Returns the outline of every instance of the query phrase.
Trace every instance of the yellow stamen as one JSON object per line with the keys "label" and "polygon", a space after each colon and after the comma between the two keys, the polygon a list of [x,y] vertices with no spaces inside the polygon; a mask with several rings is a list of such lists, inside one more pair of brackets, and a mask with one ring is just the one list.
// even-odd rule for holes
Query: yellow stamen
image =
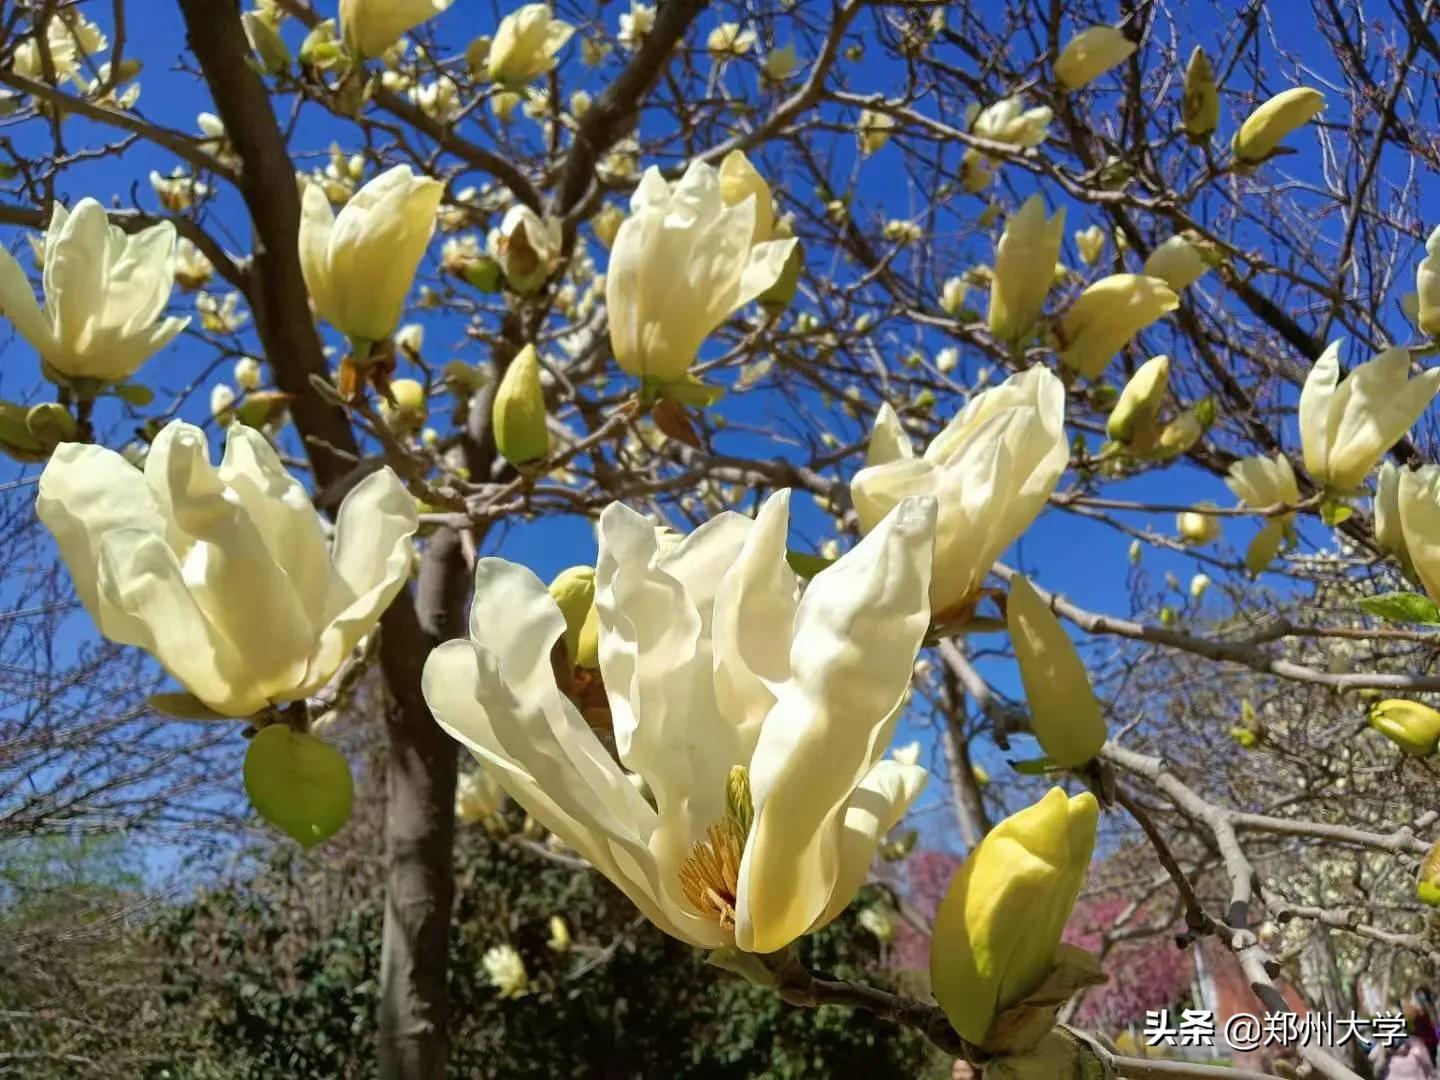
{"label": "yellow stamen", "polygon": [[738,875],[745,837],[729,820],[711,824],[707,831],[707,840],[695,843],[688,858],[679,867],[679,879],[682,892],[693,908],[703,916],[714,919],[722,929],[733,929],[735,924],[735,908],[738,889]]}

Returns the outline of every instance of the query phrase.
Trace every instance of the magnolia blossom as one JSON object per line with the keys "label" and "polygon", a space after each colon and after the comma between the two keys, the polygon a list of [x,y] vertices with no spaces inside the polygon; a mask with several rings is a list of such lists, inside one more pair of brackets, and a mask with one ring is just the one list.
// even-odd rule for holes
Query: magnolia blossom
{"label": "magnolia blossom", "polygon": [[1159,355],[1147,360],[1126,383],[1107,421],[1107,433],[1110,438],[1129,447],[1135,453],[1144,454],[1153,448],[1161,432],[1159,417],[1167,393],[1170,368],[1169,356]]}
{"label": "magnolia blossom", "polygon": [[865,467],[851,481],[851,493],[862,532],[875,528],[906,496],[933,495],[939,503],[931,605],[938,617],[960,613],[974,598],[994,562],[1024,532],[1046,504],[1070,459],[1063,425],[1065,392],[1061,381],[1044,367],[1034,367],[973,398],[918,458],[891,407],[884,405],[877,416]]}
{"label": "magnolia blossom", "polygon": [[299,235],[301,269],[317,313],[353,340],[372,342],[387,339],[398,325],[416,269],[435,228],[436,213],[444,187],[438,180],[414,175],[408,166],[399,164],[367,182],[335,216],[323,190],[315,184],[305,187]]}
{"label": "magnolia blossom", "polygon": [[887,113],[866,109],[861,112],[857,127],[857,133],[862,155],[868,156],[877,152],[887,144],[897,123],[894,117]]}
{"label": "magnolia blossom", "polygon": [[1074,239],[1082,262],[1088,266],[1093,266],[1100,258],[1108,235],[1105,229],[1097,225],[1092,225],[1085,229],[1074,232]]}
{"label": "magnolia blossom", "polygon": [[109,222],[101,203],[86,197],[70,212],[55,204],[43,248],[45,307],[38,306],[24,270],[9,252],[0,248],[0,311],[40,355],[46,369],[63,377],[121,383],[189,324],[187,318],[161,318],[173,289],[176,268],[175,227],[166,221],[129,235]]}
{"label": "magnolia blossom", "polygon": [[562,222],[554,218],[543,218],[526,205],[516,204],[507,211],[498,228],[492,230],[487,238],[488,253],[499,265],[507,281],[516,292],[526,293],[534,291],[547,279],[561,252],[563,243]]}
{"label": "magnolia blossom", "polygon": [[482,964],[491,983],[504,998],[514,999],[523,997],[529,992],[528,977],[523,960],[513,946],[504,944],[491,947],[483,955]]}
{"label": "magnolia blossom", "polygon": [[173,420],[154,441],[141,474],[115,451],[70,442],[59,446],[40,478],[36,513],[54,535],[82,603],[107,639],[145,649],[197,700],[215,713],[244,718],[273,705],[307,697],[325,685],[407,581],[412,559],[410,538],[418,527],[414,501],[394,473],[384,467],[354,486],[339,508],[332,545],[304,487],[288,474],[265,437],[240,423],[230,426],[224,458],[218,469],[211,464],[205,434],[187,423]]}
{"label": "magnolia blossom", "polygon": [[1232,153],[1240,163],[1250,165],[1257,164],[1273,154],[1281,141],[1292,132],[1303,125],[1325,108],[1325,97],[1320,91],[1306,87],[1296,87],[1274,96],[1255,109],[1232,138]]}
{"label": "magnolia blossom", "polygon": [[1147,276],[1160,279],[1177,291],[1194,283],[1209,270],[1209,264],[1199,249],[1185,237],[1177,235],[1169,238],[1155,248],[1144,263],[1143,272]]}
{"label": "magnolia blossom", "polygon": [[[1264,509],[1282,505],[1293,505],[1301,501],[1298,486],[1290,461],[1281,452],[1273,458],[1258,456],[1248,457],[1232,464],[1225,482],[1228,488],[1246,506],[1253,509]],[[1278,552],[1281,544],[1293,526],[1294,512],[1270,515],[1248,549],[1246,559],[1247,565],[1254,573],[1268,566]]]}
{"label": "magnolia blossom", "polygon": [[995,262],[990,292],[988,321],[991,332],[1004,341],[1017,342],[1026,338],[1039,318],[1053,278],[1053,271],[1063,239],[1065,212],[1063,207],[1047,218],[1043,198],[1033,194],[1017,212],[1009,217],[996,248]]}
{"label": "magnolia blossom", "polygon": [[[104,33],[77,8],[69,7],[58,11],[45,23],[46,42],[57,81],[84,84],[85,78],[84,59],[101,52],[109,46]],[[44,66],[38,42],[32,37],[27,37],[16,46],[12,58],[12,69],[17,75],[36,80],[45,78]]]}
{"label": "magnolia blossom", "polygon": [[1399,494],[1401,470],[1393,461],[1385,461],[1380,465],[1377,475],[1376,492],[1372,501],[1374,538],[1379,547],[1397,558],[1407,573],[1413,573],[1413,568],[1406,545],[1400,510]]}
{"label": "magnolia blossom", "polygon": [[516,86],[528,83],[554,69],[558,53],[574,34],[574,26],[553,16],[546,3],[530,3],[522,6],[502,19],[488,52],[487,69],[491,81]]}
{"label": "magnolia blossom", "polygon": [[[971,131],[978,137],[1020,148],[1038,147],[1048,136],[1048,127],[1053,118],[1053,109],[1043,106],[1025,110],[1021,97],[1015,96],[1002,99],[975,113],[970,120]],[[990,182],[995,162],[982,151],[970,147],[963,156],[961,169],[962,183],[966,191],[974,193],[983,190]]]}
{"label": "magnolia blossom", "polygon": [[757,39],[756,31],[749,29],[742,29],[738,23],[730,22],[722,22],[711,31],[707,38],[706,49],[712,61],[721,65],[746,54],[752,49]]}
{"label": "magnolia blossom", "polygon": [[1299,397],[1298,416],[1305,466],[1315,480],[1330,489],[1343,492],[1359,488],[1383,454],[1406,434],[1440,389],[1440,369],[1427,370],[1412,380],[1409,376],[1411,363],[1409,350],[1402,347],[1387,348],[1342,379],[1339,370],[1340,342],[1331,343],[1312,367]]}
{"label": "magnolia blossom", "polygon": [[1426,592],[1433,600],[1440,596],[1440,466],[1427,465],[1415,470],[1399,470],[1397,495],[1398,513],[1404,544],[1404,551]]}
{"label": "magnolia blossom", "polygon": [[1440,335],[1440,227],[1436,227],[1428,236],[1425,247],[1426,256],[1417,266],[1416,311],[1414,320],[1420,329],[1432,338]]}
{"label": "magnolia blossom", "polygon": [[1136,43],[1127,38],[1121,30],[1112,26],[1102,25],[1092,27],[1080,32],[1068,42],[1055,62],[1055,73],[1061,85],[1068,89],[1076,89],[1084,86],[1127,59],[1136,51]]}
{"label": "magnolia blossom", "polygon": [[612,757],[557,682],[551,652],[567,631],[565,619],[545,585],[526,568],[492,557],[478,562],[469,637],[441,645],[427,660],[421,687],[435,717],[534,818],[604,873],[663,931],[699,947],[770,953],[827,924],[847,906],[865,879],[878,843],[921,790],[926,770],[884,758],[929,620],[928,592],[935,509],[932,499],[908,500],[878,528],[801,590],[786,560],[789,492],[769,498],[755,519],[725,512],[684,538],[663,538],[646,518],[617,502],[601,513],[595,581],[601,679],[609,707],[616,757]]}
{"label": "magnolia blossom", "polygon": [[1218,91],[1211,66],[1202,46],[1196,44],[1189,58],[1185,73],[1182,103],[1182,125],[1188,136],[1196,140],[1205,138],[1219,126],[1220,106]]}
{"label": "magnolia blossom", "polygon": [[619,17],[619,32],[616,38],[622,47],[632,50],[638,48],[644,37],[653,27],[656,16],[656,7],[635,0],[631,0],[631,10],[627,13],[621,13]]}
{"label": "magnolia blossom", "polygon": [[720,176],[712,166],[695,161],[673,189],[655,168],[647,170],[631,200],[632,215],[621,225],[611,250],[605,291],[612,348],[620,368],[634,375],[672,381],[684,377],[704,340],[734,312],[776,284],[795,244],[794,238],[753,244],[759,210],[753,196],[731,206],[725,205]]}
{"label": "magnolia blossom", "polygon": [[1117,353],[1127,346],[1139,331],[1179,306],[1178,296],[1166,283],[1156,278],[1132,274],[1115,274],[1102,279],[1086,288],[1061,319],[1059,330],[1061,345],[1059,352],[1062,362],[1085,377],[1096,379]]}
{"label": "magnolia blossom", "polygon": [[378,57],[397,42],[403,35],[449,7],[452,0],[339,0],[339,16],[343,39],[362,57]]}
{"label": "magnolia blossom", "polygon": [[754,230],[751,239],[755,243],[761,243],[772,239],[775,219],[772,194],[769,185],[741,150],[733,150],[722,160],[719,172],[719,179],[722,198],[726,207],[735,206],[753,195],[755,210]]}

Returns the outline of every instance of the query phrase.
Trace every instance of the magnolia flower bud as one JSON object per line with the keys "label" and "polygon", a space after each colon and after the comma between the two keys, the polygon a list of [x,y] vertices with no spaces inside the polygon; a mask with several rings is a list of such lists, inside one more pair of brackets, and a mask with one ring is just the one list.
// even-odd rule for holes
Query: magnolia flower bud
{"label": "magnolia flower bud", "polygon": [[1105,229],[1097,225],[1092,225],[1086,229],[1074,232],[1074,240],[1079,251],[1081,261],[1087,266],[1093,266],[1099,259],[1103,251],[1108,234]]}
{"label": "magnolia flower bud", "polygon": [[1126,384],[1107,421],[1107,433],[1110,438],[1129,447],[1140,455],[1147,452],[1154,444],[1159,435],[1159,413],[1164,403],[1168,387],[1170,364],[1168,355],[1158,355],[1145,362]]}
{"label": "magnolia flower bud", "polygon": [[497,449],[510,463],[518,465],[542,458],[549,452],[549,437],[546,405],[540,377],[539,357],[533,345],[527,345],[512,359],[497,389],[493,405],[493,428]]}
{"label": "magnolia flower bud", "polygon": [[1041,195],[1032,195],[1007,222],[997,246],[990,295],[988,322],[991,332],[1003,341],[1018,343],[1028,336],[1039,318],[1052,280],[1051,275],[1063,238],[1065,211],[1063,207],[1052,217],[1047,217]]}
{"label": "magnolia flower bud", "polygon": [[1300,394],[1298,416],[1305,466],[1315,480],[1331,491],[1344,493],[1359,488],[1383,455],[1407,433],[1440,390],[1440,369],[1432,369],[1410,379],[1411,358],[1408,348],[1389,347],[1341,379],[1339,371],[1340,341],[1329,345],[1312,367]]}
{"label": "magnolia flower bud", "polygon": [[315,24],[303,39],[299,53],[299,60],[304,67],[325,70],[336,66],[344,60],[344,48],[338,39],[336,20],[327,19]]}
{"label": "magnolia flower bud", "polygon": [[931,943],[930,970],[934,996],[961,1037],[976,1046],[984,1044],[997,1017],[1038,989],[1056,966],[1061,936],[1082,886],[1094,847],[1099,806],[1089,791],[1070,799],[1058,786],[1033,805],[1003,820],[976,845],[951,883],[936,916]]}
{"label": "magnolia flower bud", "polygon": [[272,23],[255,12],[243,12],[241,18],[247,40],[259,59],[261,70],[267,74],[279,74],[289,69],[292,59],[290,52],[278,30]]}
{"label": "magnolia flower bud", "polygon": [[1201,503],[1194,509],[1181,512],[1176,516],[1176,528],[1179,535],[1186,543],[1195,546],[1209,545],[1221,536],[1222,526],[1218,517],[1203,511],[1199,507],[1213,505],[1208,503]]}
{"label": "magnolia flower bud", "polygon": [[562,953],[567,952],[571,946],[571,935],[567,924],[563,917],[556,915],[552,915],[549,920],[549,926],[550,936],[546,944],[551,950]]}
{"label": "magnolia flower bud", "polygon": [[566,620],[565,645],[571,666],[598,670],[598,636],[599,630],[598,613],[594,603],[595,595],[595,568],[588,566],[575,566],[562,571],[550,584],[549,591]]}
{"label": "magnolia flower bud", "polygon": [[228,384],[219,383],[212,387],[210,395],[210,407],[211,415],[220,427],[225,428],[234,422],[235,418],[234,405],[237,399],[235,392]]}
{"label": "magnolia flower bud", "polygon": [[1292,132],[1305,124],[1325,108],[1326,100],[1320,91],[1306,87],[1297,87],[1283,92],[1271,98],[1253,111],[1233,137],[1231,148],[1235,159],[1244,165],[1257,165],[1274,154],[1281,141]]}
{"label": "magnolia flower bud", "polygon": [[381,401],[380,413],[390,428],[398,434],[413,434],[423,426],[428,416],[428,408],[425,387],[415,379],[395,379],[390,384],[390,392],[395,402]]}
{"label": "magnolia flower bud", "polygon": [[1422,902],[1433,907],[1440,907],[1440,840],[1437,840],[1430,848],[1419,869],[1416,886],[1416,897]]}
{"label": "magnolia flower bud", "polygon": [[799,58],[793,43],[787,43],[786,45],[772,49],[767,53],[762,64],[762,77],[768,82],[777,84],[788,80],[795,72],[799,65]]}
{"label": "magnolia flower bud", "polygon": [[1068,42],[1057,59],[1054,68],[1057,79],[1063,88],[1072,90],[1083,87],[1107,71],[1123,62],[1136,51],[1136,43],[1130,40],[1117,27],[1101,25],[1089,28],[1079,33]]}
{"label": "magnolia flower bud", "polygon": [[1196,445],[1203,436],[1206,426],[1202,421],[1197,408],[1191,408],[1184,411],[1168,423],[1161,432],[1153,450],[1153,457],[1164,460],[1178,456],[1187,452]]}
{"label": "magnolia flower bud", "polygon": [[1400,491],[1401,469],[1393,462],[1387,460],[1380,465],[1377,477],[1376,493],[1373,500],[1373,525],[1374,537],[1381,550],[1396,557],[1407,575],[1414,578],[1414,570],[1406,542],[1400,510]]}
{"label": "magnolia flower bud", "polygon": [[1159,279],[1177,291],[1194,283],[1210,269],[1209,264],[1200,250],[1185,237],[1177,235],[1169,238],[1154,249],[1143,265],[1143,274]]}
{"label": "magnolia flower bud", "polygon": [[554,17],[546,3],[530,3],[522,6],[502,19],[488,51],[487,66],[490,79],[503,85],[516,86],[525,84],[554,69],[558,52],[573,35],[575,28],[570,24]]}
{"label": "magnolia flower bud", "polygon": [[624,211],[618,206],[612,203],[606,203],[589,221],[598,241],[607,250],[611,250],[619,230],[625,219]]}
{"label": "magnolia flower bud", "polygon": [[1197,573],[1192,578],[1189,587],[1189,593],[1192,599],[1197,600],[1201,600],[1212,583],[1211,577],[1203,573]]}
{"label": "magnolia flower bud", "polygon": [[251,357],[242,357],[234,366],[233,374],[236,384],[243,391],[248,392],[258,390],[263,380],[263,370],[259,361]]}
{"label": "magnolia flower bud", "polygon": [[1089,762],[1098,754],[1106,739],[1106,724],[1083,663],[1069,636],[1024,576],[1014,575],[1007,604],[1007,623],[1030,710],[1032,729],[1047,757],[1062,768],[1074,768]]}
{"label": "magnolia flower bud", "polygon": [[1063,363],[1083,376],[1093,379],[1099,377],[1115,354],[1124,348],[1144,328],[1179,306],[1178,297],[1164,281],[1137,274],[1116,274],[1102,279],[1086,288],[1062,317],[1058,330],[1061,346],[1059,355]]}
{"label": "magnolia flower bud", "polygon": [[1434,753],[1440,740],[1440,712],[1417,702],[1400,699],[1386,699],[1372,706],[1369,717],[1370,725],[1397,745],[1409,756],[1423,757]]}
{"label": "magnolia flower bud", "polygon": [[774,214],[771,190],[762,175],[756,170],[742,151],[734,150],[725,157],[719,169],[720,196],[727,207],[737,205],[749,197],[754,199],[754,226],[751,243],[760,243],[771,239],[774,223]]}
{"label": "magnolia flower bud", "polygon": [[858,137],[863,156],[869,156],[879,151],[889,140],[897,122],[890,114],[868,110],[862,110],[857,127]]}
{"label": "magnolia flower bud", "polygon": [[1440,226],[1430,232],[1426,242],[1426,256],[1417,267],[1416,311],[1414,320],[1421,331],[1433,338],[1440,336]]}
{"label": "magnolia flower bud", "polygon": [[969,290],[969,284],[961,277],[952,277],[945,280],[940,297],[940,306],[943,311],[952,318],[958,317],[963,309]]}
{"label": "magnolia flower bud", "polygon": [[1190,55],[1185,74],[1182,104],[1182,125],[1189,138],[1198,141],[1208,136],[1218,128],[1220,113],[1220,102],[1214,76],[1208,59],[1202,47],[1197,44]]}

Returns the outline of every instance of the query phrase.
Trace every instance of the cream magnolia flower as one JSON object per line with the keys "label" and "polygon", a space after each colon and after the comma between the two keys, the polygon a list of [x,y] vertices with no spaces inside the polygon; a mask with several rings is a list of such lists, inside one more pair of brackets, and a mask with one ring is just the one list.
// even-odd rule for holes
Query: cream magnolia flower
{"label": "cream magnolia flower", "polygon": [[1162,280],[1173,290],[1177,291],[1194,283],[1209,270],[1209,264],[1198,248],[1183,236],[1176,235],[1169,238],[1154,249],[1143,265],[1143,274]]}
{"label": "cream magnolia flower", "polygon": [[637,0],[631,0],[631,12],[619,14],[619,32],[617,38],[622,47],[632,50],[638,48],[643,39],[653,27],[656,16],[656,7],[642,3]]}
{"label": "cream magnolia flower", "polygon": [[[46,39],[52,65],[58,83],[71,82],[82,86],[87,79],[83,59],[107,49],[108,43],[103,32],[74,7],[61,9],[46,23]],[[38,43],[33,36],[22,40],[13,51],[12,68],[16,74],[35,80],[45,79],[44,65]]]}
{"label": "cream magnolia flower", "polygon": [[1060,359],[1069,367],[1088,378],[1097,378],[1116,355],[1144,328],[1180,305],[1175,293],[1164,281],[1142,275],[1118,274],[1103,278],[1086,288],[1062,318],[1059,325]]}
{"label": "cream magnolia flower", "polygon": [[1376,493],[1372,501],[1374,539],[1382,550],[1395,556],[1408,573],[1413,573],[1413,566],[1407,547],[1401,518],[1399,496],[1401,470],[1393,461],[1385,461],[1380,465],[1377,476]]}
{"label": "cream magnolia flower", "polygon": [[877,152],[887,144],[897,123],[896,119],[887,113],[866,109],[861,112],[857,127],[857,133],[862,155],[867,157]]}
{"label": "cream magnolia flower", "polygon": [[522,6],[502,19],[489,50],[487,66],[490,80],[515,87],[530,82],[554,69],[558,53],[574,34],[574,26],[553,16],[546,3],[530,3]]}
{"label": "cream magnolia flower", "polygon": [[754,197],[726,207],[719,173],[709,165],[695,161],[673,189],[653,167],[645,173],[631,201],[632,215],[621,225],[611,250],[605,292],[611,341],[619,367],[633,375],[671,381],[684,377],[704,340],[734,312],[776,284],[795,244],[794,238],[752,244],[759,210]]}
{"label": "cream magnolia flower", "polygon": [[[472,752],[515,800],[616,884],[661,930],[699,947],[769,953],[828,923],[846,907],[864,881],[879,840],[924,786],[925,770],[883,759],[929,619],[927,597],[935,508],[931,499],[909,500],[851,551],[813,578],[803,593],[785,558],[789,492],[767,499],[755,520],[727,512],[668,546],[648,519],[617,502],[601,514],[596,582],[600,669],[612,716],[616,761],[557,685],[550,657],[567,624],[545,585],[528,569],[491,557],[478,562],[469,637],[441,645],[427,660],[421,687],[438,723]],[[642,797],[629,775],[638,775],[654,801]]]}
{"label": "cream magnolia flower", "polygon": [[[1232,464],[1225,482],[1228,488],[1246,506],[1253,509],[1263,509],[1283,504],[1294,505],[1300,501],[1299,488],[1290,462],[1281,452],[1273,458],[1258,456],[1248,457]],[[1294,516],[1293,512],[1268,517],[1247,551],[1246,563],[1251,570],[1258,573],[1272,561],[1293,524]]]}
{"label": "cream magnolia flower", "polygon": [[71,211],[55,204],[44,243],[44,308],[38,305],[24,270],[9,252],[0,248],[0,311],[39,354],[47,370],[64,377],[112,383],[126,380],[153,354],[170,342],[190,321],[186,318],[161,318],[173,289],[176,266],[175,227],[167,221],[130,235],[109,223],[101,203],[86,197]]}
{"label": "cream magnolia flower", "polygon": [[1328,489],[1344,492],[1358,488],[1385,453],[1407,433],[1440,389],[1440,369],[1430,369],[1411,380],[1409,350],[1402,347],[1387,348],[1342,379],[1339,370],[1340,342],[1331,343],[1312,367],[1300,394],[1298,414],[1305,466],[1313,478]]}
{"label": "cream magnolia flower", "polygon": [[490,775],[482,770],[468,770],[461,773],[457,780],[454,809],[455,817],[462,823],[468,825],[480,824],[489,827],[498,823],[506,800],[505,792]]}
{"label": "cream magnolia flower", "polygon": [[1399,469],[1396,501],[1403,540],[1403,548],[1414,572],[1432,600],[1440,596],[1440,466],[1426,465],[1417,470]]}
{"label": "cream magnolia flower", "polygon": [[1286,136],[1306,123],[1326,107],[1325,97],[1320,91],[1305,87],[1297,87],[1283,92],[1271,98],[1254,110],[1233,137],[1232,152],[1237,160],[1246,165],[1258,164],[1271,155]]}
{"label": "cream magnolia flower", "polygon": [[1068,42],[1055,62],[1055,73],[1062,87],[1076,89],[1086,85],[1107,71],[1121,64],[1136,51],[1136,43],[1127,38],[1121,30],[1113,26],[1103,25],[1091,27],[1079,33]]}
{"label": "cream magnolia flower", "polygon": [[1092,225],[1086,229],[1074,232],[1074,239],[1082,261],[1086,266],[1093,266],[1099,259],[1103,251],[1108,234],[1107,230],[1097,225]]}
{"label": "cream magnolia flower", "polygon": [[741,150],[733,150],[722,160],[719,172],[719,181],[723,202],[728,207],[737,205],[749,197],[754,196],[755,218],[752,240],[755,244],[770,240],[774,231],[774,210],[770,186]]}
{"label": "cream magnolia flower", "polygon": [[935,496],[939,504],[931,605],[938,617],[957,613],[975,597],[991,567],[1044,508],[1068,462],[1069,452],[1063,425],[1065,392],[1061,381],[1044,367],[1034,367],[973,398],[918,458],[888,404],[878,414],[866,466],[853,478],[850,489],[862,532],[872,530],[905,497],[923,494]]}
{"label": "cream magnolia flower", "polygon": [[1414,320],[1420,329],[1432,338],[1440,336],[1440,227],[1436,227],[1426,240],[1426,256],[1417,267],[1416,311]]}
{"label": "cream magnolia flower", "polygon": [[61,444],[40,477],[36,510],[56,540],[82,603],[107,639],[146,650],[201,703],[219,714],[241,717],[312,694],[326,684],[360,639],[369,633],[408,577],[417,522],[414,500],[388,467],[371,474],[346,495],[337,516],[332,545],[304,487],[286,472],[274,450],[261,434],[241,424],[231,425],[221,466],[212,467],[204,432],[182,421],[172,421],[154,441],[141,474],[120,455],[100,446]]}
{"label": "cream magnolia flower", "polygon": [[403,35],[449,7],[452,0],[339,0],[339,17],[343,40],[362,57],[378,57],[396,43]]}
{"label": "cream magnolia flower", "polygon": [[980,111],[973,119],[971,129],[976,136],[1022,148],[1038,147],[1048,136],[1048,128],[1053,118],[1053,110],[1046,105],[1025,110],[1022,98],[1015,96],[1002,99]]}
{"label": "cream magnolia flower", "polygon": [[941,309],[952,318],[958,317],[964,307],[969,290],[969,283],[961,277],[950,277],[945,280],[942,287],[939,301]]}
{"label": "cream magnolia flower", "polygon": [[508,283],[516,292],[529,293],[538,288],[548,277],[562,250],[563,238],[562,224],[557,218],[543,218],[527,206],[516,204],[507,211],[498,228],[491,231],[487,239],[487,248],[490,255],[499,265]]}
{"label": "cream magnolia flower", "polygon": [[997,246],[989,303],[989,328],[996,337],[1009,342],[1020,342],[1031,332],[1039,318],[1052,281],[1054,267],[1063,241],[1065,210],[1061,208],[1051,217],[1047,217],[1043,199],[1039,194],[1030,196],[1018,212],[1009,217]]}
{"label": "cream magnolia flower", "polygon": [[387,339],[398,325],[416,269],[435,228],[436,214],[444,187],[438,180],[414,175],[408,166],[399,164],[369,181],[335,215],[323,190],[314,184],[305,187],[299,235],[301,269],[317,313],[353,340],[373,342]]}
{"label": "cream magnolia flower", "polygon": [[492,947],[485,952],[482,958],[482,964],[491,983],[499,992],[502,997],[512,999],[523,997],[528,993],[528,976],[522,959],[513,946],[505,944]]}
{"label": "cream magnolia flower", "polygon": [[722,22],[711,31],[707,38],[706,49],[712,61],[721,65],[745,55],[752,49],[757,39],[755,31],[748,29],[742,29],[738,23],[730,22]]}

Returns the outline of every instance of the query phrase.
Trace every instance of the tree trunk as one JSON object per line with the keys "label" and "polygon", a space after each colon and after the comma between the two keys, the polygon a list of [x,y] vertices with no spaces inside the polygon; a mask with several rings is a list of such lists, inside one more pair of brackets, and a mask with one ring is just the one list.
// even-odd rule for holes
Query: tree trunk
{"label": "tree trunk", "polygon": [[[419,689],[424,660],[436,641],[463,623],[465,567],[460,545],[436,536],[422,568],[421,597],[427,613],[423,622],[408,591],[398,596],[381,621],[380,661],[393,703],[386,721],[389,750],[387,829],[388,874],[382,953],[379,1060],[382,1076],[396,1080],[433,1080],[444,1075],[446,1050],[448,930],[453,892],[453,807],[456,767],[455,745],[433,721]],[[326,367],[300,268],[297,244],[300,210],[294,170],[264,84],[253,69],[237,0],[178,0],[187,28],[188,43],[200,65],[220,117],[242,163],[239,184],[254,226],[254,260],[245,292],[255,316],[257,331],[280,388],[292,396],[291,413],[313,467],[320,504],[333,507],[344,489],[364,475],[350,466],[361,455],[344,412],[321,399],[310,384],[311,376],[326,377]]]}

